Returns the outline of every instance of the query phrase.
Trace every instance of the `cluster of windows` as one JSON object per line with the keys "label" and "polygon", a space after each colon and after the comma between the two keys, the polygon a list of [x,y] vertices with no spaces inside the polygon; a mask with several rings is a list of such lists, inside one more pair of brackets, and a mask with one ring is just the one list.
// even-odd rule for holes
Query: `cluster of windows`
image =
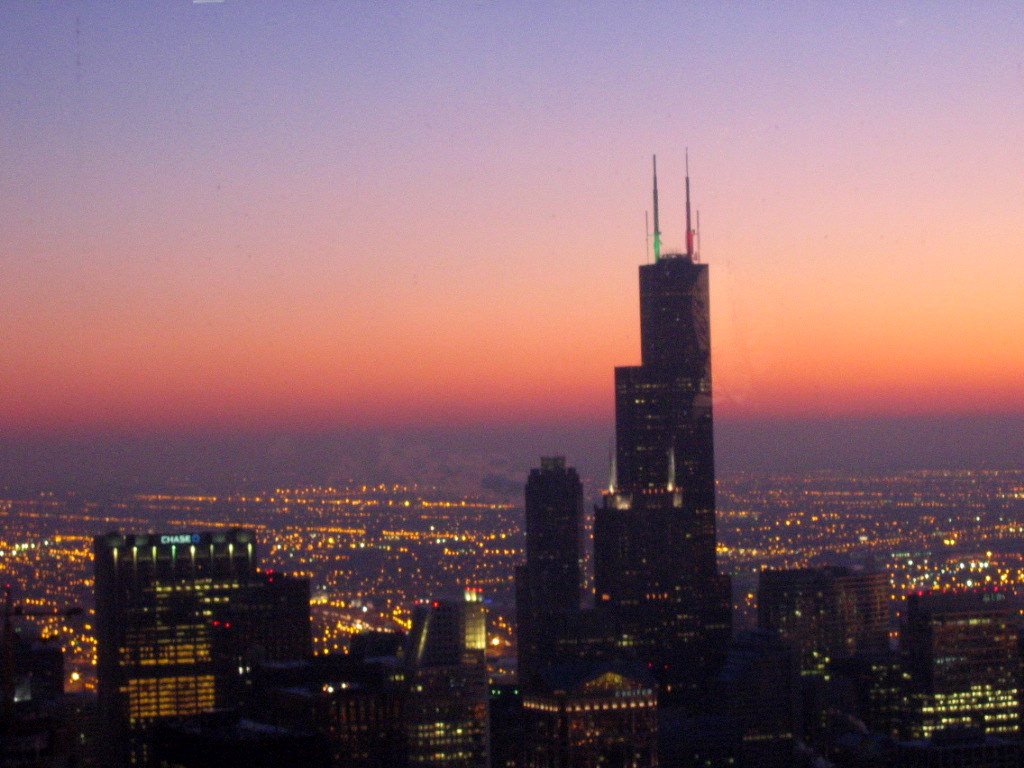
{"label": "cluster of windows", "polygon": [[472,763],[480,759],[484,748],[484,713],[477,711],[478,718],[454,721],[450,720],[416,724],[410,730],[412,750],[410,756],[411,762],[434,765]]}
{"label": "cluster of windows", "polygon": [[153,637],[154,632],[130,633],[126,639],[126,645],[119,648],[119,663],[122,667],[141,666],[190,665],[211,661],[211,647],[203,627],[194,625],[176,627],[159,631],[164,637]]}
{"label": "cluster of windows", "polygon": [[215,683],[213,674],[199,676],[180,676],[149,678],[130,678],[121,692],[127,696],[129,723],[135,725],[155,718],[189,716],[212,710],[215,703]]}
{"label": "cluster of windows", "polygon": [[938,693],[922,697],[920,711],[922,718],[914,738],[930,738],[936,731],[947,728],[965,726],[981,726],[986,733],[1001,735],[1014,735],[1020,732],[1019,711],[1021,701],[1018,689],[999,689],[989,685],[974,685],[967,690],[950,693]]}

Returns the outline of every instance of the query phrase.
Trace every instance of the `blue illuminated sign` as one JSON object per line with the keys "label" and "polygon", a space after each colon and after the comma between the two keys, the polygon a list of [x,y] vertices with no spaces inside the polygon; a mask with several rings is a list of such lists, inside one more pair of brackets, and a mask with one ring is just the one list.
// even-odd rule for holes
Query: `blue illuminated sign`
{"label": "blue illuminated sign", "polygon": [[160,542],[162,545],[173,544],[198,544],[200,541],[200,534],[176,534],[172,535],[160,535]]}

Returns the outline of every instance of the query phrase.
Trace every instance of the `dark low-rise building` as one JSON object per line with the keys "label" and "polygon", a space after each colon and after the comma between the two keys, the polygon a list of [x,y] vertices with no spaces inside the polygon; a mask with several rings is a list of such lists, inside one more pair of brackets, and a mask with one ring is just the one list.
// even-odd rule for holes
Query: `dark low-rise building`
{"label": "dark low-rise building", "polygon": [[278,768],[292,765],[304,768],[332,768],[325,738],[307,729],[294,730],[242,718],[217,713],[175,722],[168,721],[155,724],[149,735],[148,768],[223,768],[236,765],[241,768]]}
{"label": "dark low-rise building", "polygon": [[1020,741],[985,735],[979,728],[941,730],[927,740],[897,742],[895,752],[895,768],[1020,768],[1024,756],[1024,746]]}

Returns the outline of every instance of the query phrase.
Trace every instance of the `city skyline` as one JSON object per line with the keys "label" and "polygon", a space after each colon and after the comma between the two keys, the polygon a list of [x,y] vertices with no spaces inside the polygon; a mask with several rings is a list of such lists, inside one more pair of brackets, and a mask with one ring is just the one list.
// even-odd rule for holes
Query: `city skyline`
{"label": "city skyline", "polygon": [[[646,157],[659,150],[663,164],[662,221],[667,247],[683,248],[683,148],[690,145],[696,207],[703,209],[703,257],[719,267],[712,289],[718,411],[725,420],[1021,414],[1018,288],[1024,281],[1017,221],[1022,201],[1021,58],[1013,43],[1022,22],[1009,3],[962,8],[700,8],[500,9],[412,6],[377,13],[324,5],[300,13],[224,2],[141,9],[25,8],[6,12],[2,159],[11,172],[2,208],[8,277],[0,293],[7,310],[0,419],[12,435],[343,428],[610,422],[607,370],[634,356],[636,303],[622,287],[645,256]],[[677,57],[667,31],[678,33],[687,55]]]}

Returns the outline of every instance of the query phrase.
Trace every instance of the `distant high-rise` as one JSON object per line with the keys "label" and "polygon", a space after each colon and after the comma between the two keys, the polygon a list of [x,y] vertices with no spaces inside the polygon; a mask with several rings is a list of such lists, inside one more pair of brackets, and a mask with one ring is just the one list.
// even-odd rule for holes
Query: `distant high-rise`
{"label": "distant high-rise", "polygon": [[405,636],[392,635],[390,642],[380,632],[367,643],[375,655],[370,658],[358,653],[321,655],[304,662],[263,665],[255,671],[252,692],[247,710],[264,722],[293,731],[312,731],[326,737],[331,757],[331,768],[408,768],[405,744],[405,707],[408,691],[406,672],[397,656],[398,647],[394,641]]}
{"label": "distant high-rise", "polygon": [[792,644],[798,655],[801,673],[805,675],[824,675],[831,661],[866,651],[880,651],[888,648],[890,588],[887,574],[880,572],[858,572],[842,567],[816,568],[762,571],[760,575],[758,595],[758,623],[760,627],[777,631],[784,640]]}
{"label": "distant high-rise", "polygon": [[1016,612],[1004,592],[987,590],[972,592],[911,594],[907,601],[906,625],[901,644],[908,656],[911,707],[909,736],[917,739],[930,737],[942,730],[976,728],[987,734],[1017,738],[1021,731],[1022,686],[1020,652],[1021,632]]}
{"label": "distant high-rise", "polygon": [[308,581],[258,572],[256,542],[252,531],[124,535],[114,533],[94,538],[94,547],[99,715],[108,729],[106,765],[144,761],[146,734],[155,723],[168,719],[196,715],[239,703],[245,675],[254,662],[298,659],[311,654]]}
{"label": "distant high-rise", "polygon": [[541,458],[541,467],[532,470],[525,488],[526,564],[516,571],[518,661],[520,682],[528,682],[542,665],[554,663],[560,629],[567,619],[579,611],[584,590],[582,569],[583,491],[576,469],[566,467],[564,457]]}
{"label": "distant high-rise", "polygon": [[486,616],[479,591],[466,590],[463,600],[434,600],[415,607],[406,653],[406,662],[409,668],[410,693],[406,705],[406,720],[409,764],[413,766],[445,766],[451,768],[486,768],[489,759],[488,712],[489,690],[485,658],[486,642]]}
{"label": "distant high-rise", "polygon": [[655,672],[665,694],[687,697],[707,682],[723,656],[731,631],[731,595],[728,577],[718,574],[716,559],[715,503],[708,267],[697,260],[690,221],[689,178],[687,174],[687,252],[662,254],[655,170],[654,223],[654,263],[640,266],[641,365],[615,369],[616,445],[609,486],[594,518],[596,602],[616,609],[624,634]]}

